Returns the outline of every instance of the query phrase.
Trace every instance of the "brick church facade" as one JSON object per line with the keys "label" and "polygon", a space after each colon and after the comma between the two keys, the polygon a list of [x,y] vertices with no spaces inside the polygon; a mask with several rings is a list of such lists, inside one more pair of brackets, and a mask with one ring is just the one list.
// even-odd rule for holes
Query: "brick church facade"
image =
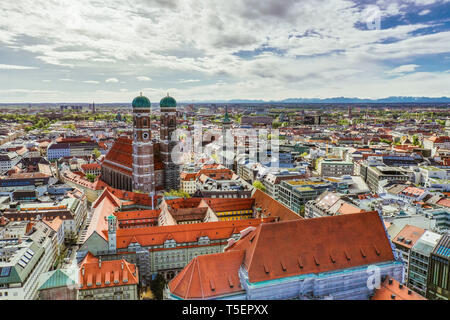
{"label": "brick church facade", "polygon": [[159,141],[152,137],[150,116],[151,106],[149,99],[141,94],[132,101],[133,112],[133,134],[132,138],[124,136],[119,137],[106,155],[101,168],[101,180],[114,188],[130,191],[138,191],[146,193],[151,193],[166,190],[179,189],[179,166],[172,161],[171,153],[177,142],[172,140],[172,136],[177,128],[177,112],[175,99],[169,96],[163,98],[160,102],[161,111],[160,126],[160,137]]}

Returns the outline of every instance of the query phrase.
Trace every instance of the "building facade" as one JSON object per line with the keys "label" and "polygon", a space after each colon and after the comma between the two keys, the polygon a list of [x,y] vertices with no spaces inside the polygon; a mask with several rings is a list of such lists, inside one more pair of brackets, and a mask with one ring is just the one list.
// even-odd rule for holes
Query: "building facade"
{"label": "building facade", "polygon": [[447,234],[442,237],[432,252],[430,256],[430,263],[428,271],[427,288],[427,293],[426,297],[429,299],[446,300],[450,300],[450,286],[449,288],[450,276],[449,268],[450,260],[450,235]]}

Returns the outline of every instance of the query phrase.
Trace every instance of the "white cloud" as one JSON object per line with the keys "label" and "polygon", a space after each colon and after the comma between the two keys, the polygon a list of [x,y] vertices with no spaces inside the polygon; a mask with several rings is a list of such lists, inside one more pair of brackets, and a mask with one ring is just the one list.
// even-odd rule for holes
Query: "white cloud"
{"label": "white cloud", "polygon": [[139,81],[151,81],[152,79],[148,77],[144,76],[139,76],[135,78]]}
{"label": "white cloud", "polygon": [[432,11],[428,9],[426,9],[421,11],[418,13],[420,16],[423,16],[428,14]]}
{"label": "white cloud", "polygon": [[179,83],[192,83],[199,82],[202,80],[196,79],[182,79],[184,80],[179,80]]}
{"label": "white cloud", "polygon": [[385,72],[387,74],[392,75],[396,75],[408,73],[414,72],[419,66],[420,65],[410,64],[408,65],[403,65],[393,69]]}
{"label": "white cloud", "polygon": [[99,84],[99,81],[91,80],[86,80],[88,81],[83,81],[84,83],[93,84]]}
{"label": "white cloud", "polygon": [[[334,0],[303,0],[182,0],[120,0],[41,1],[21,0],[2,3],[0,14],[0,44],[4,50],[33,56],[45,72],[45,79],[68,81],[75,79],[107,79],[101,82],[91,80],[83,82],[99,84],[88,88],[67,88],[67,100],[96,96],[96,100],[107,99],[130,100],[139,89],[135,87],[136,81],[151,82],[153,89],[149,93],[155,101],[164,96],[168,87],[174,87],[170,94],[178,95],[177,100],[249,98],[274,99],[299,96],[316,96],[373,94],[360,82],[386,84],[385,88],[378,86],[377,94],[384,96],[398,85],[395,81],[410,71],[405,69],[385,71],[394,62],[408,66],[414,65],[416,57],[450,52],[450,31],[422,34],[419,29],[431,27],[438,22],[426,24],[406,24],[391,28],[384,27],[383,19],[390,16],[403,15],[411,9],[426,11],[416,7],[436,2],[431,0],[384,0],[372,1],[382,9],[381,30],[365,30],[364,1]],[[124,91],[109,92],[107,83],[121,83]],[[432,93],[442,86],[434,88],[424,85]],[[35,84],[31,81],[27,81],[31,89]],[[28,80],[16,78],[17,83]],[[429,75],[425,80],[434,83]],[[416,83],[414,77],[406,80]]]}
{"label": "white cloud", "polygon": [[39,69],[36,67],[24,66],[14,65],[0,64],[0,70],[22,70],[35,69]]}

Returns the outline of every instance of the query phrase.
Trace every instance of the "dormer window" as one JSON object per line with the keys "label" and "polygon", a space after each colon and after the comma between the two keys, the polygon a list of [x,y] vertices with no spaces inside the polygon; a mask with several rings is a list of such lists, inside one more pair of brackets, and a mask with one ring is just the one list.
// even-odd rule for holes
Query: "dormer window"
{"label": "dormer window", "polygon": [[175,240],[171,239],[170,240],[166,240],[164,244],[164,248],[172,248],[176,247],[176,243]]}

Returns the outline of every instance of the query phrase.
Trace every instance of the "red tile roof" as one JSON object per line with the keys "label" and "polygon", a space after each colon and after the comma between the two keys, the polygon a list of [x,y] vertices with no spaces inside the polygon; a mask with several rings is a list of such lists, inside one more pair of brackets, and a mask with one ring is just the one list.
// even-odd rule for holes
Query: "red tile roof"
{"label": "red tile roof", "polygon": [[84,170],[100,170],[101,168],[100,164],[96,163],[91,163],[87,164],[84,164],[80,167]]}
{"label": "red tile roof", "polygon": [[[124,173],[130,175],[132,174],[132,140],[127,137],[119,137],[115,142],[108,153],[106,155],[102,165]],[[159,155],[160,146],[159,143],[153,144],[154,152],[154,169],[155,171],[163,169],[163,165]],[[126,169],[117,165],[114,164],[118,164],[122,166],[126,167]]]}
{"label": "red tile roof", "polygon": [[57,217],[50,221],[46,220],[41,220],[46,224],[53,230],[57,232],[61,227],[63,222],[63,220],[59,217],[57,215]]}
{"label": "red tile roof", "polygon": [[401,191],[401,195],[402,194],[410,196],[418,197],[422,195],[425,191],[425,190],[420,188],[414,187],[407,187]]}
{"label": "red tile roof", "polygon": [[[232,251],[223,253],[203,255],[196,257],[169,283],[169,288],[171,293],[183,299],[205,299],[217,296],[230,294],[243,291],[238,274],[238,271],[244,256],[244,250]],[[213,270],[220,270],[220,272],[210,272]]]}
{"label": "red tile roof", "polygon": [[79,275],[79,289],[82,290],[104,288],[128,285],[138,285],[138,271],[135,265],[130,263],[123,259],[119,260],[101,261],[101,264],[98,258],[94,257],[89,251],[87,255],[81,264]]}
{"label": "red tile roof", "polygon": [[405,225],[401,231],[396,235],[392,242],[397,245],[399,245],[408,248],[412,248],[418,239],[422,236],[425,231],[426,230],[412,225]]}
{"label": "red tile roof", "polygon": [[351,204],[347,203],[343,203],[337,212],[340,214],[351,214],[356,213],[363,212],[365,211]]}
{"label": "red tile roof", "polygon": [[177,199],[164,200],[171,208],[175,209],[190,208],[194,208],[198,207],[202,200],[202,198],[175,198]]}
{"label": "red tile roof", "polygon": [[400,284],[399,282],[392,278],[387,277],[381,284],[380,288],[376,290],[375,295],[370,300],[427,300],[427,299],[415,292],[405,286]]}
{"label": "red tile roof", "polygon": [[[105,159],[110,161],[127,167],[132,169],[132,140],[125,137],[119,137],[115,142],[108,153],[106,155]],[[104,163],[108,165],[110,163]]]}
{"label": "red tile roof", "polygon": [[124,220],[141,219],[156,219],[158,218],[161,211],[162,210],[141,210],[137,211],[129,211],[117,212],[116,216],[117,216],[118,221]]}
{"label": "red tile roof", "polygon": [[208,206],[215,212],[235,211],[246,210],[251,210],[255,202],[255,198],[202,198],[202,205]]}
{"label": "red tile roof", "polygon": [[[122,200],[132,201],[126,204],[138,204],[146,206],[151,206],[152,202],[151,197],[147,194],[128,191],[113,188],[108,186],[107,188],[110,193],[114,195],[118,198]],[[158,200],[161,196],[154,196],[153,200],[154,208],[156,208]]]}
{"label": "red tile roof", "polygon": [[447,207],[450,207],[450,198],[444,198],[440,200],[436,203],[439,205]]}
{"label": "red tile roof", "polygon": [[196,173],[181,172],[180,177],[181,180],[188,181],[195,181],[196,179]]}
{"label": "red tile roof", "polygon": [[298,215],[293,211],[282,204],[278,201],[274,199],[264,192],[260,190],[255,188],[252,198],[256,199],[255,200],[255,208],[260,208],[262,209],[261,213],[266,217],[278,217],[282,221],[302,219],[302,217]]}
{"label": "red tile roof", "polygon": [[203,175],[215,180],[231,180],[234,174],[235,173],[231,170],[226,168],[222,168],[220,169],[217,168],[213,169],[201,169],[196,175],[196,179]]}
{"label": "red tile roof", "polygon": [[225,250],[245,250],[246,252],[243,263],[248,272],[250,282],[257,282],[309,273],[319,273],[394,260],[393,253],[381,219],[376,211],[360,213],[298,220],[266,224],[262,225]]}
{"label": "red tile roof", "polygon": [[[246,219],[248,220],[225,221],[187,224],[152,227],[147,227],[135,229],[118,229],[116,234],[117,242],[117,248],[127,248],[134,238],[143,246],[162,245],[168,239],[174,239],[177,243],[196,242],[200,236],[208,236],[210,240],[229,239],[233,233],[238,233],[242,230],[250,226],[257,226],[261,223],[261,219]],[[275,219],[264,219],[264,222],[273,222]]]}

